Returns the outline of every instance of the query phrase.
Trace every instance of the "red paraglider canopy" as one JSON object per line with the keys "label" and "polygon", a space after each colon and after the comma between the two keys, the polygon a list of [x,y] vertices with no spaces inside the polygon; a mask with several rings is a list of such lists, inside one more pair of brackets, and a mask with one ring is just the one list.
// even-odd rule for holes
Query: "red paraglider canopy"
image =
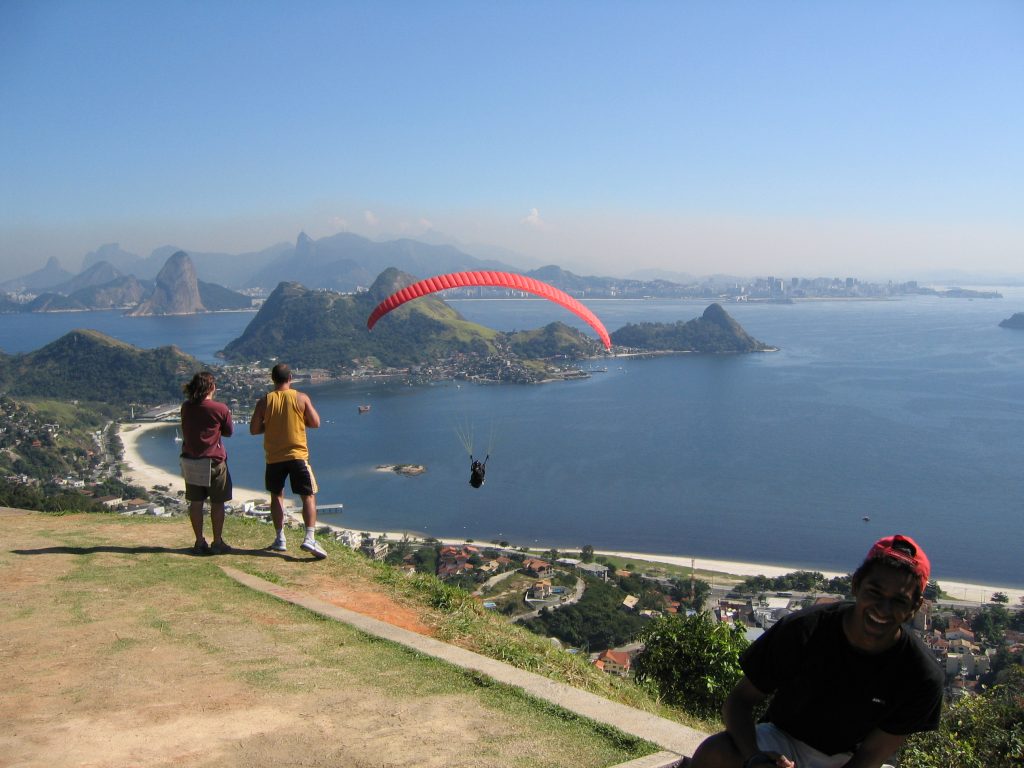
{"label": "red paraglider canopy", "polygon": [[377,321],[387,313],[408,301],[436,292],[454,288],[477,286],[504,287],[531,293],[552,301],[575,313],[595,330],[607,349],[611,348],[610,336],[604,326],[594,313],[577,300],[551,285],[520,274],[494,271],[468,271],[441,275],[424,279],[397,291],[382,301],[373,311],[367,321],[367,329],[372,329]]}

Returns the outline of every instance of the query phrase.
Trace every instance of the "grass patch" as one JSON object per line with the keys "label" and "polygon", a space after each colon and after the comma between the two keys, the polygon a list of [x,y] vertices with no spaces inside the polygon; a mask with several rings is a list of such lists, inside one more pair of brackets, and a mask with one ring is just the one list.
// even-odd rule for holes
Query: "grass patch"
{"label": "grass patch", "polygon": [[[364,691],[387,700],[454,698],[453,706],[493,710],[495,719],[509,717],[530,736],[530,765],[604,767],[656,751],[654,746],[581,718],[504,686],[394,644],[367,637],[355,629],[242,587],[221,572],[220,564],[240,569],[270,582],[301,591],[315,581],[372,585],[415,613],[443,639],[513,665],[617,701],[697,727],[703,725],[661,705],[643,689],[594,670],[585,660],[567,653],[486,610],[469,594],[426,574],[409,577],[328,540],[323,542],[330,556],[327,561],[313,562],[292,545],[286,557],[265,552],[267,525],[247,518],[228,517],[224,536],[235,548],[235,555],[198,558],[185,553],[192,540],[187,520],[82,514],[69,520],[46,517],[56,529],[49,535],[68,571],[55,579],[54,601],[61,606],[64,624],[107,621],[111,631],[94,653],[129,660],[151,652],[150,646],[172,646],[162,654],[180,655],[206,674],[217,669],[238,683],[269,695],[303,695],[314,689]],[[513,764],[498,759],[508,742],[480,743],[480,765]],[[0,620],[33,618],[33,611],[8,605]],[[42,567],[50,555],[38,554]]]}
{"label": "grass patch", "polygon": [[108,652],[112,654],[117,654],[134,648],[141,645],[142,641],[139,639],[130,637],[118,638],[108,646]]}

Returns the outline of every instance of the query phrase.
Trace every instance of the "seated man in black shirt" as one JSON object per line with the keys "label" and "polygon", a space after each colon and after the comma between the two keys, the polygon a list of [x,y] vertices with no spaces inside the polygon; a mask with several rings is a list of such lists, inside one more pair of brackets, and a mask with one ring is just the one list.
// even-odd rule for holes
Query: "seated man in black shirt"
{"label": "seated man in black shirt", "polygon": [[[943,671],[919,638],[905,626],[920,606],[931,566],[923,550],[910,537],[894,535],[876,541],[852,578],[854,602],[817,606],[784,617],[757,640],[740,657],[745,675],[729,696],[722,711],[726,730],[705,740],[692,757],[691,768],[753,768],[766,765],[781,768],[879,768],[901,746],[909,734],[938,728],[944,681]],[[773,696],[763,722],[755,725],[753,711],[767,696]]]}

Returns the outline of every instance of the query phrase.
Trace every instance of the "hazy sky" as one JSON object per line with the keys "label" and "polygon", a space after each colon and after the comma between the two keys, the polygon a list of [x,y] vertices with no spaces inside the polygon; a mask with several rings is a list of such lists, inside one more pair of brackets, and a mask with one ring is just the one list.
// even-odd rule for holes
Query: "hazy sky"
{"label": "hazy sky", "polygon": [[693,273],[907,276],[945,268],[1024,274],[1024,2],[871,2],[601,2],[255,2],[141,2],[0,0],[0,278],[23,274],[53,256],[75,271],[85,253],[109,241],[141,255],[167,243],[195,251],[243,252],[294,239],[302,229],[315,239],[347,229],[372,238],[437,230],[462,242],[503,246],[538,264],[557,263],[587,274],[622,274],[647,266]]}

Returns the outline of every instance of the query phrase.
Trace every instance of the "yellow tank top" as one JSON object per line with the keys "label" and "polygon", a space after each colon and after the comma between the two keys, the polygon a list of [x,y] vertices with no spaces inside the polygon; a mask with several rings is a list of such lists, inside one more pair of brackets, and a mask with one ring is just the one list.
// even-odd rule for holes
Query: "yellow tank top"
{"label": "yellow tank top", "polygon": [[264,443],[266,462],[270,464],[296,459],[308,459],[309,456],[303,415],[298,406],[298,391],[291,389],[273,391],[267,394],[266,401]]}

